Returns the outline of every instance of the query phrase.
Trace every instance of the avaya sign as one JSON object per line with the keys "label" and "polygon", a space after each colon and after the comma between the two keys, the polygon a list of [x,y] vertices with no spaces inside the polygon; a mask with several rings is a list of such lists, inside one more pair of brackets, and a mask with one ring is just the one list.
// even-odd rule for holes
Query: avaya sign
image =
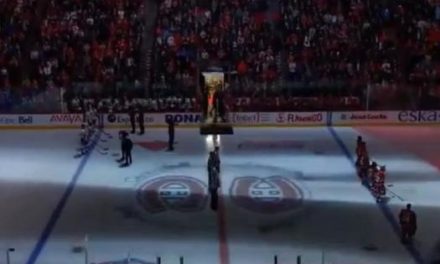
{"label": "avaya sign", "polygon": [[49,121],[50,123],[61,124],[78,124],[82,123],[82,115],[78,114],[55,114],[51,116]]}

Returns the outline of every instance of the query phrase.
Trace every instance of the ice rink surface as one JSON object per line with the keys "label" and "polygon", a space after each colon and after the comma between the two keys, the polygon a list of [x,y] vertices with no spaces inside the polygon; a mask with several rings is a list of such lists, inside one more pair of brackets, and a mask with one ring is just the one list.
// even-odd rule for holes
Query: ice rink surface
{"label": "ice rink surface", "polygon": [[[85,252],[76,252],[75,248],[86,246],[89,263],[127,263],[119,261],[129,258],[132,263],[153,263],[159,255],[163,264],[177,264],[182,256],[185,264],[271,264],[276,254],[280,264],[296,263],[297,257],[301,255],[302,264],[436,263],[440,254],[440,201],[439,197],[440,183],[440,129],[435,127],[387,127],[321,128],[236,128],[233,136],[221,136],[218,140],[221,150],[221,196],[219,211],[213,212],[209,207],[206,164],[208,153],[213,147],[213,138],[199,135],[198,129],[176,129],[176,152],[165,152],[167,137],[166,130],[158,129],[147,130],[146,136],[131,136],[135,144],[133,155],[134,163],[130,168],[118,168],[115,158],[120,149],[116,131],[109,131],[113,139],[102,133],[92,154],[74,160],[79,141],[78,131],[69,130],[35,131],[0,130],[0,249],[15,248],[11,255],[11,264],[35,264],[85,263]],[[372,159],[387,166],[387,202],[379,206],[356,176],[353,161],[355,142],[357,135],[362,135],[367,142]],[[412,203],[418,215],[418,230],[414,246],[404,247],[398,239],[397,213],[408,202]]]}

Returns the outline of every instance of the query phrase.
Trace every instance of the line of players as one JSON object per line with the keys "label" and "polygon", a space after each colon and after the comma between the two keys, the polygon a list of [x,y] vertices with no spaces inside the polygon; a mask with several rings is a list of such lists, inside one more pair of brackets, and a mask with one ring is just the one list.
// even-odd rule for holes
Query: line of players
{"label": "line of players", "polygon": [[[359,176],[364,184],[370,188],[377,202],[382,202],[386,193],[385,180],[385,173],[386,169],[384,165],[379,167],[376,162],[370,160],[366,144],[360,135],[357,139],[356,153],[357,157],[356,164]],[[398,216],[401,229],[401,239],[402,243],[412,243],[414,237],[417,229],[417,215],[412,209],[411,204],[407,204],[405,209],[401,210]]]}
{"label": "line of players", "polygon": [[[81,146],[79,149],[79,153],[74,157],[78,158],[88,153],[93,147],[94,142],[98,136],[98,129],[101,129],[101,133],[103,133],[109,136],[111,136],[103,131],[103,116],[99,114],[97,110],[91,105],[88,105],[88,110],[84,114],[84,122],[81,126],[80,139]],[[121,158],[115,161],[119,162],[121,168],[130,166],[132,163],[132,155],[133,143],[129,137],[127,131],[119,131],[119,139],[121,142]],[[98,150],[102,154],[107,154],[108,148],[103,148],[99,146]]]}
{"label": "line of players", "polygon": [[386,194],[385,180],[386,176],[386,166],[380,166],[375,162],[370,160],[369,154],[367,148],[366,143],[359,135],[357,139],[356,153],[357,157],[356,164],[358,175],[361,179],[364,184],[370,188],[378,203],[383,201]]}

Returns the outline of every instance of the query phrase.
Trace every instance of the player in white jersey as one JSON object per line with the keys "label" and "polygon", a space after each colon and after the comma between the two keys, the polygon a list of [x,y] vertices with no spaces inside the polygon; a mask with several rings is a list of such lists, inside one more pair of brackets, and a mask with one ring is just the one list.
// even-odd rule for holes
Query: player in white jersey
{"label": "player in white jersey", "polygon": [[92,139],[96,134],[98,119],[98,115],[95,109],[90,105],[88,107],[88,111],[84,114],[84,118],[85,118],[84,122],[81,126],[80,137],[80,148],[78,149],[79,153],[74,157],[81,157],[81,156],[86,154],[91,150],[92,146]]}

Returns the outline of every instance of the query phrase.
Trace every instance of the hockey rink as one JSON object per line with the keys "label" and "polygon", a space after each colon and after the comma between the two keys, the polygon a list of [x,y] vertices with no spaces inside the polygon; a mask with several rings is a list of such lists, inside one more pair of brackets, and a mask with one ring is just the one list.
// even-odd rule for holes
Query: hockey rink
{"label": "hockey rink", "polygon": [[[235,128],[235,135],[218,137],[221,155],[221,198],[218,212],[210,211],[207,190],[207,174],[206,163],[209,151],[213,150],[213,138],[200,135],[198,129],[176,128],[176,152],[166,152],[167,133],[165,129],[148,129],[144,136],[130,136],[134,143],[133,166],[120,169],[115,161],[119,152],[118,130],[108,131],[113,135],[101,134],[93,151],[81,158],[73,158],[79,145],[78,130],[0,130],[0,248],[5,252],[8,247],[16,250],[10,254],[12,264],[51,264],[90,263],[134,263],[138,264],[155,263],[159,255],[163,264],[205,264],[272,264],[276,254],[279,264],[295,264],[299,255],[303,264],[309,264],[434,263],[440,259],[440,195],[440,127],[421,127],[393,127],[329,128],[325,127],[295,128]],[[355,143],[357,135],[363,135],[373,160],[387,167],[387,202],[379,205],[357,178],[353,164]],[[418,215],[418,229],[414,245],[405,247],[399,241],[397,214],[409,201]]]}

